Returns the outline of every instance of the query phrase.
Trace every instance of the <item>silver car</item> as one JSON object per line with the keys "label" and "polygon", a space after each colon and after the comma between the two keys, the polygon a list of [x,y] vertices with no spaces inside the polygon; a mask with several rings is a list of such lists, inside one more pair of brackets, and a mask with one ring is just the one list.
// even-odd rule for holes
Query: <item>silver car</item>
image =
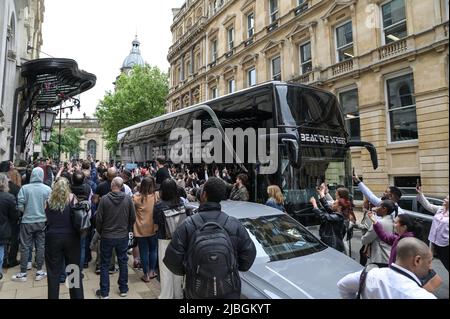
{"label": "silver car", "polygon": [[247,230],[257,249],[257,255],[254,263],[249,271],[241,273],[242,287],[242,298],[255,299],[269,298],[274,299],[285,299],[289,298],[298,299],[341,299],[337,287],[337,282],[347,274],[361,270],[362,266],[344,254],[325,245],[303,226],[288,215],[274,208],[256,203],[244,202],[225,201],[221,203],[223,212],[240,220]]}

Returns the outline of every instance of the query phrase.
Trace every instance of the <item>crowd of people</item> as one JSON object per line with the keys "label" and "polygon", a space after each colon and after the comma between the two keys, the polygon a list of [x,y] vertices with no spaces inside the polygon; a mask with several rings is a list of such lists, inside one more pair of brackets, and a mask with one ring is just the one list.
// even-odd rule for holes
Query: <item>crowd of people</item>
{"label": "crowd of people", "polygon": [[[126,296],[128,291],[128,253],[133,253],[133,267],[142,271],[142,281],[149,282],[159,276],[161,284],[161,298],[182,298],[181,278],[173,274],[161,260],[170,242],[165,230],[164,210],[170,207],[187,207],[189,202],[199,201],[207,181],[219,177],[225,186],[225,192],[220,199],[249,200],[249,194],[246,185],[248,179],[246,175],[216,169],[208,174],[207,168],[195,168],[191,171],[183,166],[168,166],[163,158],[158,158],[154,165],[129,170],[122,166],[88,160],[67,162],[57,166],[51,161],[44,159],[17,170],[11,162],[1,163],[0,186],[0,262],[5,269],[20,265],[20,271],[12,276],[13,281],[26,282],[31,269],[36,268],[34,280],[38,281],[48,278],[48,298],[56,300],[59,296],[59,287],[70,274],[65,266],[78,265],[82,279],[84,270],[92,261],[95,265],[95,271],[100,277],[100,287],[96,293],[99,298],[109,298],[109,274],[119,272],[119,296]],[[89,202],[89,214],[92,227],[88,233],[81,235],[72,225],[71,209],[77,202]],[[82,281],[70,289],[70,297],[77,299],[83,298]],[[130,252],[130,232],[136,245]],[[97,257],[93,261],[93,251]],[[0,279],[4,276],[0,270]]]}
{"label": "crowd of people", "polygon": [[[220,210],[220,201],[226,199],[241,201],[249,201],[248,176],[237,169],[200,166],[168,165],[162,157],[156,159],[155,164],[132,169],[89,159],[71,162],[57,166],[45,159],[18,170],[11,162],[1,162],[0,185],[0,263],[5,269],[20,265],[20,272],[12,276],[13,281],[24,282],[28,281],[28,271],[35,267],[35,280],[48,279],[48,299],[59,298],[59,287],[71,274],[66,266],[79,265],[81,280],[70,288],[70,298],[83,299],[82,271],[92,264],[100,278],[100,286],[96,293],[99,299],[110,298],[110,274],[119,272],[119,296],[126,297],[128,292],[128,254],[132,253],[133,267],[142,271],[141,280],[147,283],[158,278],[161,284],[161,299],[189,297],[201,297],[201,292],[183,288],[183,263],[199,217],[193,217],[190,202],[200,202],[199,214],[204,222],[223,219]],[[363,266],[374,263],[387,265],[388,270],[368,272],[367,276],[376,276],[383,282],[391,278],[384,272],[392,270],[398,275],[398,269],[411,273],[421,289],[428,256],[422,242],[412,241],[407,238],[422,239],[420,228],[398,205],[402,192],[391,185],[380,199],[355,175],[354,180],[365,197],[363,221],[357,221],[353,211],[354,207],[349,190],[339,186],[333,199],[325,183],[316,188],[318,201],[313,197],[310,201],[320,222],[319,234],[322,241],[333,248],[344,253],[350,252],[344,238],[350,239],[352,226],[363,231],[360,261]],[[429,237],[433,249],[448,271],[448,195],[442,207],[432,206],[418,187],[418,201],[428,210],[435,214]],[[238,270],[244,271],[250,268],[257,253],[243,226],[235,220],[222,220],[222,226],[230,235],[234,251],[238,252]],[[347,298],[389,295],[376,293],[374,286],[366,286],[367,291],[360,293],[361,271],[343,279],[338,285],[342,296]],[[91,229],[82,236],[73,226],[71,210],[77,202],[88,202]],[[286,213],[285,200],[281,189],[274,184],[267,188],[267,205]],[[183,228],[171,234],[166,221],[168,211],[181,211],[188,216]],[[431,297],[425,293],[413,289],[410,295],[404,293],[401,297]],[[236,290],[224,294],[231,298],[236,297]],[[388,284],[390,290],[400,288]],[[186,282],[193,280],[186,275]],[[20,260],[16,259],[20,248]],[[410,260],[418,256],[420,261]],[[3,276],[0,267],[0,281]]]}

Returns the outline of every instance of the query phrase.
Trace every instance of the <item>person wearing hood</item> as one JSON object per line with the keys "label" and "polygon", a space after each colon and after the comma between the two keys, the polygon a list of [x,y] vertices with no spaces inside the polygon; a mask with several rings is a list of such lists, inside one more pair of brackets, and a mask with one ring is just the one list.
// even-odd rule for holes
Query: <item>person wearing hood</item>
{"label": "person wearing hood", "polygon": [[29,255],[29,251],[32,246],[34,239],[36,250],[36,258],[37,270],[35,280],[40,281],[48,275],[42,269],[44,262],[45,232],[46,224],[45,204],[49,197],[51,192],[51,188],[44,184],[44,171],[39,167],[33,169],[30,180],[30,184],[23,186],[20,190],[18,196],[18,208],[23,214],[20,227],[20,251],[21,255],[20,266],[20,272],[12,277],[12,281],[27,282],[27,266]]}
{"label": "person wearing hood", "polygon": [[136,221],[134,205],[130,196],[126,196],[121,190],[123,186],[123,178],[117,177],[111,181],[111,192],[101,198],[97,211],[96,222],[96,229],[101,238],[100,245],[100,289],[96,291],[96,296],[101,299],[105,299],[109,298],[110,283],[109,280],[109,265],[111,258],[113,249],[115,250],[119,265],[119,277],[118,281],[119,289],[119,293],[121,297],[126,297],[128,290],[128,258],[127,254],[128,246],[128,235]]}

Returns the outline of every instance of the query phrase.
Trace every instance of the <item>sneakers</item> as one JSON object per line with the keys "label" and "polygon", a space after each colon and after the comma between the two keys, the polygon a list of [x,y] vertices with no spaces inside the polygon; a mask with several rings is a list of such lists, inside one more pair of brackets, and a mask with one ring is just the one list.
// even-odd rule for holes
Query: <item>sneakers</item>
{"label": "sneakers", "polygon": [[37,271],[36,274],[35,280],[38,281],[40,281],[47,277],[47,273],[41,270],[39,271]]}
{"label": "sneakers", "polygon": [[100,268],[101,267],[97,265],[95,269],[95,273],[98,275],[100,275],[101,271]]}
{"label": "sneakers", "polygon": [[101,291],[100,289],[96,291],[96,297],[99,299],[109,299],[109,296],[103,296],[101,295]]}
{"label": "sneakers", "polygon": [[32,262],[28,262],[27,265],[27,270],[31,270],[32,268]]}
{"label": "sneakers", "polygon": [[119,296],[122,297],[127,297],[127,292],[119,292]]}
{"label": "sneakers", "polygon": [[114,266],[112,267],[110,267],[109,270],[109,274],[114,274],[118,272],[120,270]]}
{"label": "sneakers", "polygon": [[12,281],[19,282],[26,282],[27,280],[27,273],[17,273],[17,274],[12,276]]}

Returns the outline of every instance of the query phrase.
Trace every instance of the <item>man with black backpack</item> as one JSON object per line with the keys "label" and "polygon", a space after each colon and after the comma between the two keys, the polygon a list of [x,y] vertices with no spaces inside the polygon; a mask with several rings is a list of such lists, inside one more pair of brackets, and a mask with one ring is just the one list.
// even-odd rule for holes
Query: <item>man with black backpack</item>
{"label": "man with black backpack", "polygon": [[182,225],[177,228],[167,249],[164,259],[164,263],[174,274],[186,276],[185,293],[186,297],[190,299],[214,298],[229,299],[240,299],[241,287],[239,271],[247,271],[252,265],[256,256],[256,249],[246,230],[239,220],[227,215],[221,211],[220,201],[226,197],[226,185],[220,178],[211,178],[204,184],[201,196],[201,204],[197,214],[188,217]]}

